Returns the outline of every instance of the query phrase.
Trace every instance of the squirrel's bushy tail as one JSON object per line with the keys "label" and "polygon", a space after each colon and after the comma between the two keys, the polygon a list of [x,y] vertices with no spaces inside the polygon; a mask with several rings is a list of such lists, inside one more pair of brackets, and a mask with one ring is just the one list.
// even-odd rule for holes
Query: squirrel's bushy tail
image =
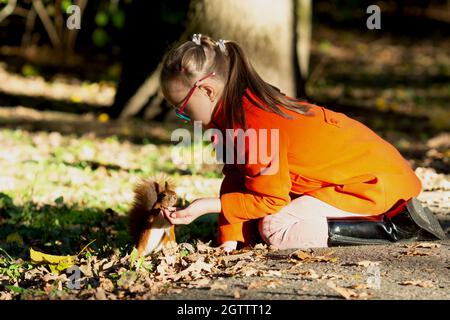
{"label": "squirrel's bushy tail", "polygon": [[158,197],[158,193],[160,186],[155,180],[151,179],[144,179],[137,183],[134,189],[134,198],[131,210],[129,212],[129,231],[133,238],[136,243],[139,239],[139,235],[142,228],[151,217],[151,211],[156,202]]}

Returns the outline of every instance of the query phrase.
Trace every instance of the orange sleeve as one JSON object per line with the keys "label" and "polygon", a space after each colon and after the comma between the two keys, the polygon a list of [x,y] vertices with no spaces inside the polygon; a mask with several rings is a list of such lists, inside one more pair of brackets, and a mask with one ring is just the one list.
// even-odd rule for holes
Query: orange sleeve
{"label": "orange sleeve", "polygon": [[[258,224],[253,223],[257,220],[242,221],[235,223],[229,223],[225,217],[222,210],[218,221],[218,235],[217,240],[219,244],[221,244],[227,241],[239,241],[244,243],[244,245],[250,245],[255,244],[258,237]],[[244,178],[241,172],[240,172],[232,165],[225,165],[223,172],[225,176],[222,182],[220,192],[221,196],[228,193],[241,191],[244,187]]]}
{"label": "orange sleeve", "polygon": [[[219,215],[218,226],[218,243],[221,244],[227,241],[239,241],[244,242],[244,227],[243,222],[240,222],[232,224],[227,221],[223,214],[223,210]],[[225,176],[222,182],[220,190],[220,195],[221,197],[225,194],[239,191],[243,186],[242,175],[240,175],[238,171],[232,169],[233,168],[226,164],[223,169],[223,172]]]}
{"label": "orange sleeve", "polygon": [[272,139],[269,129],[267,135],[263,135],[259,130],[256,130],[257,143],[259,147],[258,152],[262,149],[263,155],[265,147],[267,156],[271,156],[270,161],[262,161],[259,152],[254,163],[249,163],[248,147],[246,146],[245,157],[246,159],[244,179],[244,190],[236,192],[232,192],[221,195],[221,199],[222,211],[226,220],[231,224],[263,217],[277,212],[284,206],[290,202],[290,198],[289,193],[291,189],[291,184],[287,154],[289,141],[283,130],[277,130],[278,134],[277,139]]}

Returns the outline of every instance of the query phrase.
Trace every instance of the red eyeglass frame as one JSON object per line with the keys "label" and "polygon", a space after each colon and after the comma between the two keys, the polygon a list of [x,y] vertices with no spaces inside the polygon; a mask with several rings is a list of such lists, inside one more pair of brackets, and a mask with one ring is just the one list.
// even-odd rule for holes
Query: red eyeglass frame
{"label": "red eyeglass frame", "polygon": [[199,85],[200,82],[210,77],[215,76],[216,72],[212,72],[210,73],[204,77],[196,81],[193,86],[188,93],[186,98],[182,106],[181,107],[176,109],[175,112],[178,117],[186,121],[191,121],[192,119],[183,111],[187,104],[190,98],[195,90]]}

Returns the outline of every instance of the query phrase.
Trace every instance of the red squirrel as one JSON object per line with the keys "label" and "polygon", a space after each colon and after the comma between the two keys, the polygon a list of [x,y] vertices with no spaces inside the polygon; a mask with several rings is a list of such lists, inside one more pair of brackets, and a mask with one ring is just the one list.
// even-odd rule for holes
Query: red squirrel
{"label": "red squirrel", "polygon": [[138,252],[138,256],[145,255],[160,251],[163,247],[176,243],[174,227],[165,217],[161,209],[174,206],[177,201],[177,195],[167,180],[164,183],[153,179],[145,179],[136,184],[134,191],[134,199],[131,210],[129,212],[129,231],[133,239]]}

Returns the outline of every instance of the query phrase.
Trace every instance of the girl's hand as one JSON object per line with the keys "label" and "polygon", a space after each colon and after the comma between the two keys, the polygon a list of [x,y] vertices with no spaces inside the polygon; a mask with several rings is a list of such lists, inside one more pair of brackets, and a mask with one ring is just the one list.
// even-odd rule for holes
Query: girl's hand
{"label": "girl's hand", "polygon": [[222,248],[224,252],[230,252],[234,250],[236,250],[237,246],[237,241],[226,241],[220,245],[219,248]]}
{"label": "girl's hand", "polygon": [[209,199],[195,199],[189,206],[185,208],[180,210],[175,210],[178,209],[174,207],[170,207],[166,209],[162,209],[165,217],[170,223],[175,224],[188,224],[195,220],[199,217],[209,212],[210,206]]}

